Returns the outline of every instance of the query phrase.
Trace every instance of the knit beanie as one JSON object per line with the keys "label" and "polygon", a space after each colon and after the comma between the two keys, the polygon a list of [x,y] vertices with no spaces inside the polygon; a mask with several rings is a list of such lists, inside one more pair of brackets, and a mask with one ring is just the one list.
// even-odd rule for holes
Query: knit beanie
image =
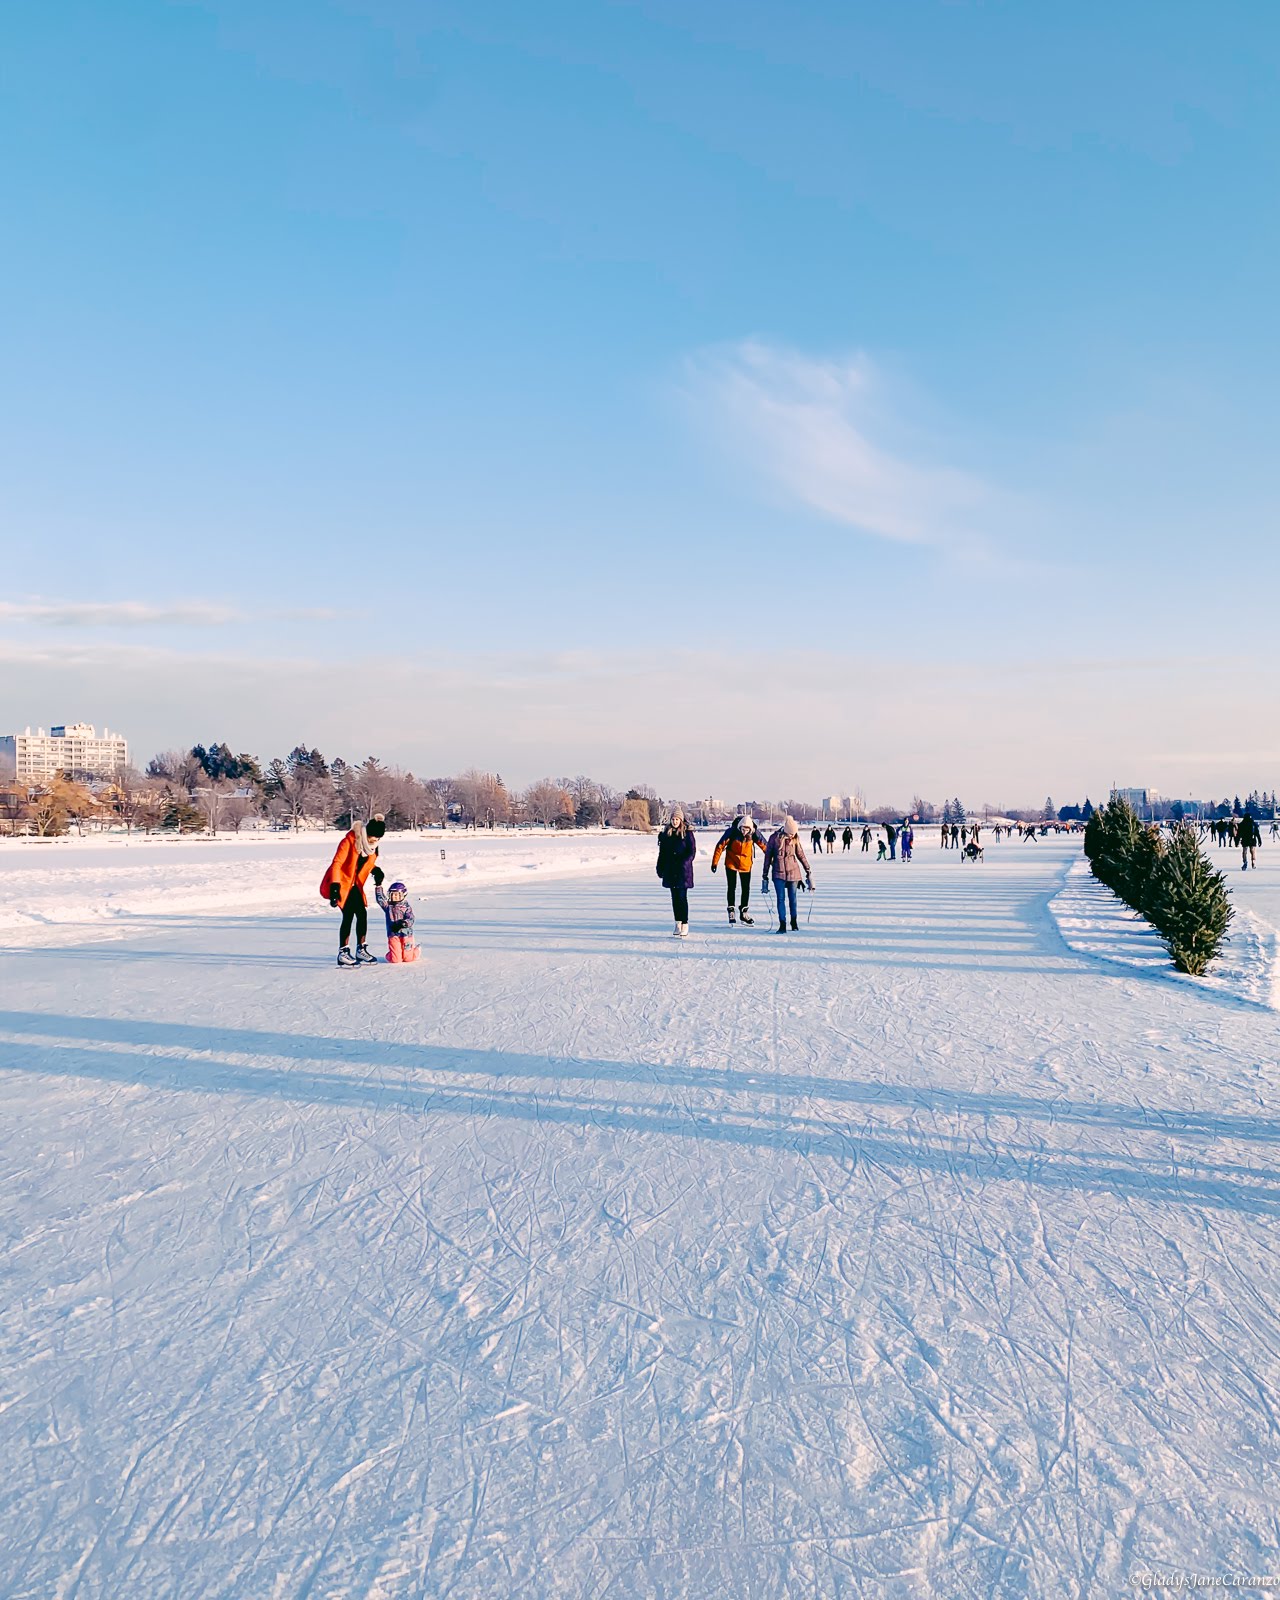
{"label": "knit beanie", "polygon": [[377,814],[366,824],[366,833],[370,839],[381,839],[385,833],[385,821],[382,814]]}
{"label": "knit beanie", "polygon": [[798,833],[798,825],[794,817],[788,816],[785,820],[783,825],[786,833],[791,836],[796,836]]}

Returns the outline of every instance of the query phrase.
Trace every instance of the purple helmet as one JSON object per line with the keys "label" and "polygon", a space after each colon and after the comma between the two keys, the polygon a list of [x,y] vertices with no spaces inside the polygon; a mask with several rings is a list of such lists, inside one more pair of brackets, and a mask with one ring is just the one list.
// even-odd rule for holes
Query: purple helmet
{"label": "purple helmet", "polygon": [[406,885],[402,882],[397,880],[389,886],[388,895],[402,894],[402,895],[407,893]]}

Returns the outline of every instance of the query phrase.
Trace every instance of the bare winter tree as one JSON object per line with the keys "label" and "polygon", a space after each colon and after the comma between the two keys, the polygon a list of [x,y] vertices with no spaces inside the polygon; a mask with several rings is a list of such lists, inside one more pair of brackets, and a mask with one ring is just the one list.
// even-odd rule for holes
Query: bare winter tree
{"label": "bare winter tree", "polygon": [[456,802],[456,782],[450,777],[437,777],[426,780],[423,787],[428,798],[430,820],[442,826],[447,826],[450,807]]}
{"label": "bare winter tree", "polygon": [[85,821],[102,819],[102,804],[86,783],[72,780],[67,781],[64,792],[64,802],[67,818],[74,823],[78,837],[83,835]]}
{"label": "bare winter tree", "polygon": [[25,811],[40,838],[59,833],[65,829],[68,818],[85,805],[85,798],[80,786],[73,784],[61,776],[55,776],[32,788]]}
{"label": "bare winter tree", "polygon": [[201,762],[189,751],[177,751],[171,750],[157,753],[148,764],[146,771],[148,777],[164,781],[176,790],[181,790],[190,797],[197,787],[207,782],[207,777]]}
{"label": "bare winter tree", "polygon": [[154,781],[148,782],[134,767],[125,765],[115,768],[112,775],[109,802],[115,814],[125,826],[127,835],[132,833],[134,827],[143,823],[148,803],[153,791],[159,786]]}
{"label": "bare winter tree", "polygon": [[28,794],[25,784],[19,786],[13,778],[0,778],[0,831],[13,836],[26,831],[26,813]]}
{"label": "bare winter tree", "polygon": [[245,821],[259,812],[259,805],[253,798],[236,790],[223,801],[221,816],[222,825],[234,833],[239,833]]}
{"label": "bare winter tree", "polygon": [[623,799],[616,817],[616,827],[642,832],[652,832],[648,800],[638,795]]}
{"label": "bare winter tree", "polygon": [[462,805],[464,820],[475,826],[490,826],[507,821],[511,811],[510,797],[499,775],[471,768],[458,776],[455,781],[457,801]]}
{"label": "bare winter tree", "polygon": [[393,810],[415,833],[430,820],[432,809],[432,798],[427,791],[426,786],[414,777],[412,773],[395,769],[393,773],[395,780],[395,793],[391,804]]}
{"label": "bare winter tree", "polygon": [[357,767],[351,768],[347,788],[347,797],[352,807],[352,816],[365,820],[377,814],[387,814],[396,795],[399,781],[395,773],[385,767],[374,757],[370,756]]}
{"label": "bare winter tree", "polygon": [[574,801],[567,787],[561,783],[551,779],[541,779],[528,787],[521,798],[525,817],[546,827],[573,820],[575,813]]}
{"label": "bare winter tree", "polygon": [[205,821],[209,834],[216,836],[224,820],[225,807],[236,797],[235,786],[226,778],[217,778],[197,787],[192,796],[193,802]]}

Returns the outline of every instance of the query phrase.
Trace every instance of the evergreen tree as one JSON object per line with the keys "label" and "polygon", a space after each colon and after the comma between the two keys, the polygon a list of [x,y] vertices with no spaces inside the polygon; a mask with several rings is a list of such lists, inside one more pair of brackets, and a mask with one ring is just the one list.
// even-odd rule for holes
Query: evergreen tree
{"label": "evergreen tree", "polygon": [[1237,793],[1234,799],[1231,809],[1231,815],[1238,818],[1243,814],[1240,798]]}
{"label": "evergreen tree", "polygon": [[309,749],[304,745],[297,745],[286,759],[286,765],[290,773],[296,774],[299,768],[306,768],[315,778],[327,778],[330,774],[324,757],[318,749]]}
{"label": "evergreen tree", "polygon": [[964,824],[967,819],[967,814],[965,808],[959,798],[955,797],[952,802],[952,806],[953,812],[952,821],[957,824]]}
{"label": "evergreen tree", "polygon": [[1081,816],[1086,822],[1094,816],[1095,812],[1090,799],[1087,795],[1081,812]]}
{"label": "evergreen tree", "polygon": [[1041,820],[1048,822],[1054,821],[1056,817],[1056,812],[1054,807],[1054,803],[1051,796],[1047,796],[1041,815]]}
{"label": "evergreen tree", "polygon": [[1219,953],[1234,913],[1224,876],[1205,859],[1193,829],[1179,826],[1165,852],[1149,916],[1161,934],[1178,971],[1196,975],[1202,975]]}
{"label": "evergreen tree", "polygon": [[160,821],[161,830],[183,833],[205,831],[206,821],[201,812],[186,800],[181,798],[173,798],[165,808]]}

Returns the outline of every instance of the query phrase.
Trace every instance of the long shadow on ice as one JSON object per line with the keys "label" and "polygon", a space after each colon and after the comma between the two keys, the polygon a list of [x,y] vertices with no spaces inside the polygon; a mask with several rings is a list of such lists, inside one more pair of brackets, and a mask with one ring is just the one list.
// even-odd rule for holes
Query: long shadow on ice
{"label": "long shadow on ice", "polygon": [[[1280,1139],[1280,1122],[1263,1118],[1036,1099],[1027,1096],[642,1063],[564,1059],[442,1047],[158,1023],[0,1012],[0,1031],[27,1036],[20,1042],[0,1041],[0,1070],[137,1085],[168,1092],[233,1095],[385,1113],[482,1117],[765,1148],[949,1175],[966,1181],[1011,1180],[1054,1188],[1113,1192],[1136,1198],[1280,1216],[1280,1178],[1268,1170],[1246,1171],[1247,1183],[1221,1175],[1241,1169],[1217,1167],[1218,1177],[1184,1169],[1162,1152],[1150,1157],[1115,1151],[1092,1153],[995,1143],[990,1127],[954,1134],[894,1124],[839,1125],[812,1100],[845,1105],[1135,1130],[1155,1135],[1272,1143]],[[614,1083],[714,1091],[747,1097],[791,1096],[797,1109],[776,1111],[754,1104],[693,1107],[574,1093],[576,1083]],[[271,1057],[368,1067],[367,1076],[295,1066],[246,1064],[235,1056]],[[489,1087],[449,1082],[458,1076],[490,1079]],[[518,1090],[501,1087],[503,1079],[525,1080]],[[547,1088],[529,1088],[529,1080],[546,1080]]]}

